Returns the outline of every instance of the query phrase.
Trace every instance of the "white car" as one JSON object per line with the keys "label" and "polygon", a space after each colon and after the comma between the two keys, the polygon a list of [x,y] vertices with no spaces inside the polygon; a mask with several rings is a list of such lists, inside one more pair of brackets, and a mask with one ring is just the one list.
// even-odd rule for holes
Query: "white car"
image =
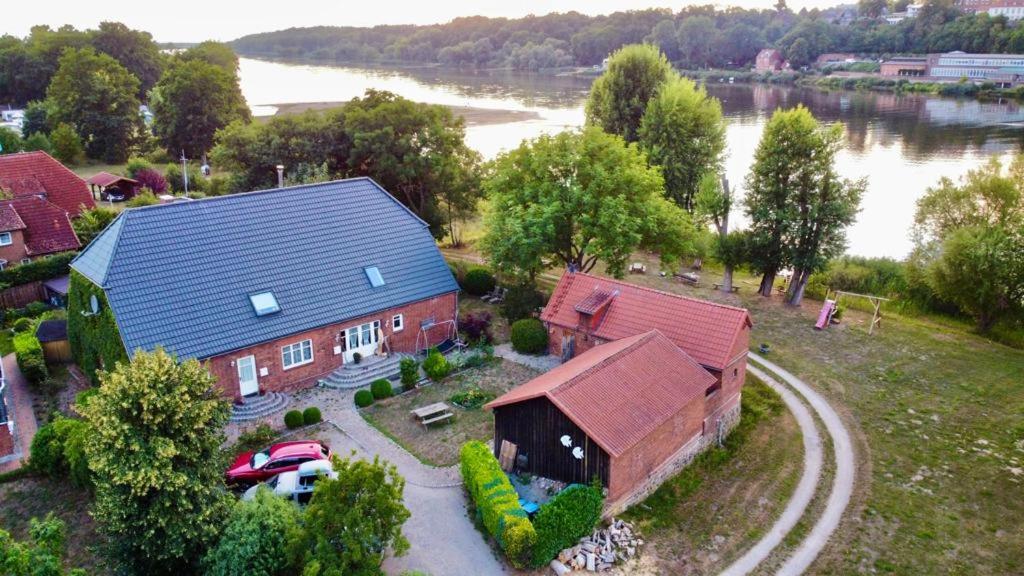
{"label": "white car", "polygon": [[276,495],[284,497],[302,504],[308,503],[311,499],[316,481],[321,478],[337,479],[337,473],[333,468],[331,462],[327,460],[316,460],[302,463],[297,470],[284,472],[275,476],[264,483],[254,485],[245,491],[242,496],[242,500],[248,501],[253,499],[260,488],[265,487],[269,489]]}

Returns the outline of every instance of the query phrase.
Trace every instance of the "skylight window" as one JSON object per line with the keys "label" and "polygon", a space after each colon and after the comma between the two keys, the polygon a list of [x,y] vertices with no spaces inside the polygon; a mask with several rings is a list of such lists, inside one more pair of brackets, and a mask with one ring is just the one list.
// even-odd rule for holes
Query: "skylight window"
{"label": "skylight window", "polygon": [[280,307],[273,292],[260,292],[262,293],[253,294],[249,296],[251,302],[257,316],[263,316],[278,312],[280,311]]}
{"label": "skylight window", "polygon": [[366,275],[370,282],[371,286],[375,288],[385,285],[385,282],[377,266],[372,266],[364,268]]}

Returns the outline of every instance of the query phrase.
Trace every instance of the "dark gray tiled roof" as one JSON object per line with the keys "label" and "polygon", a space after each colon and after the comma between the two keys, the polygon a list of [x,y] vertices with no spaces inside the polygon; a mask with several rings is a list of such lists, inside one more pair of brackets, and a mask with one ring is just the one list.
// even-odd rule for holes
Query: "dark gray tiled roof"
{"label": "dark gray tiled roof", "polygon": [[[129,352],[161,345],[183,357],[205,358],[392,307],[455,291],[459,289],[425,224],[370,179],[361,178],[126,210],[71,263],[73,268],[104,288]],[[282,310],[278,313],[256,317],[249,295],[272,290]],[[387,283],[372,289],[363,268],[376,265]]]}

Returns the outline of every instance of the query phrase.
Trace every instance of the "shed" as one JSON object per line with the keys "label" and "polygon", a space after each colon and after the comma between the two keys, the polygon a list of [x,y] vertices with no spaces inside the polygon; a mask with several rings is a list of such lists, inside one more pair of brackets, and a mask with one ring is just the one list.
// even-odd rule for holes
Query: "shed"
{"label": "shed", "polygon": [[66,307],[67,301],[67,296],[69,288],[69,275],[63,275],[43,282],[47,302],[56,307]]}
{"label": "shed", "polygon": [[67,321],[62,319],[54,319],[41,322],[36,331],[36,336],[42,347],[45,358],[48,363],[66,363],[72,361],[72,356],[67,334]]}
{"label": "shed", "polygon": [[134,196],[139,186],[139,181],[130,178],[106,172],[100,172],[86,180],[94,197],[97,197],[102,200],[110,200],[112,196],[117,195],[126,200]]}
{"label": "shed", "polygon": [[596,346],[548,372],[512,390],[486,405],[495,415],[494,447],[501,446],[504,440],[516,445],[524,471],[564,482],[586,483],[596,476],[608,490],[608,503],[630,501],[653,490],[672,471],[677,470],[708,444],[703,438],[714,437],[716,425],[706,423],[705,398],[717,379],[657,329]]}

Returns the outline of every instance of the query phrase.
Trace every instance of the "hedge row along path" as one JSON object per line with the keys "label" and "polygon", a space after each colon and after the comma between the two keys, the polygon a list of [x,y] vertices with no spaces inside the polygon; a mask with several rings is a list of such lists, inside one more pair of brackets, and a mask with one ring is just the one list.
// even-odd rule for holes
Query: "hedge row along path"
{"label": "hedge row along path", "polygon": [[818,428],[810,412],[812,410],[823,423],[831,439],[835,461],[835,474],[824,510],[811,529],[775,574],[782,576],[793,576],[804,574],[825,547],[838,526],[851,498],[856,473],[854,449],[850,434],[839,416],[823,396],[801,380],[775,364],[751,352],[748,357],[754,364],[747,366],[750,371],[779,393],[797,420],[802,432],[805,451],[804,471],[795,491],[780,517],[762,539],[721,573],[727,576],[741,576],[751,573],[778,547],[804,514],[815,494],[821,477],[824,450]]}

